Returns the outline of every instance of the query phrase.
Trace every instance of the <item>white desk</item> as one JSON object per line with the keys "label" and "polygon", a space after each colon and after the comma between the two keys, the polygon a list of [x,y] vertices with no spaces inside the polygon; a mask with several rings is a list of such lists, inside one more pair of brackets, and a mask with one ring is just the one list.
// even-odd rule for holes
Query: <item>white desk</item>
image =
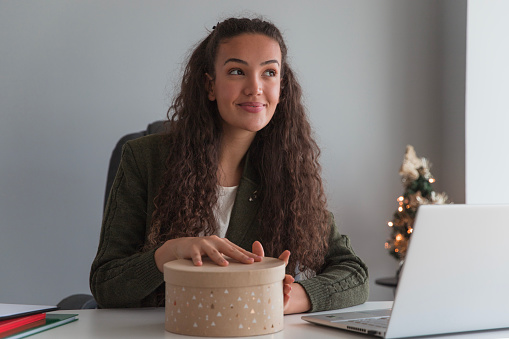
{"label": "white desk", "polygon": [[[49,338],[53,339],[66,338],[80,339],[101,338],[101,339],[116,338],[128,339],[133,338],[139,339],[166,338],[183,339],[204,338],[179,335],[164,331],[164,308],[149,308],[147,309],[104,309],[94,310],[60,311],[55,313],[74,313],[79,314],[79,320],[45,332],[34,335],[33,339],[40,339]],[[365,335],[346,332],[341,330],[314,325],[301,320],[301,314],[285,316],[284,320],[285,330],[271,335],[257,336],[251,338],[264,339],[331,339],[346,338],[359,339],[370,338]],[[503,330],[467,333],[440,337],[436,335],[432,338],[509,338],[509,329]],[[362,305],[347,310],[366,310],[380,308],[388,308],[392,307],[392,302],[368,302]]]}

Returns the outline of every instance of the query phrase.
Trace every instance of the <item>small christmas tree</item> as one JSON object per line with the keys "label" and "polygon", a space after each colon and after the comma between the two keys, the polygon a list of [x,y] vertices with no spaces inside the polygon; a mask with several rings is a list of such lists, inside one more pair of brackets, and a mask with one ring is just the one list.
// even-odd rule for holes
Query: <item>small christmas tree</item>
{"label": "small christmas tree", "polygon": [[432,185],[435,181],[430,171],[431,166],[429,162],[426,158],[418,158],[412,145],[407,145],[406,151],[402,165],[399,172],[405,190],[403,195],[397,199],[399,205],[397,211],[394,213],[393,220],[387,224],[391,229],[391,235],[385,244],[385,247],[393,257],[402,262],[405,257],[410,237],[413,231],[414,220],[419,206],[425,204],[441,204],[450,203],[446,194],[442,193],[437,194],[433,189]]}

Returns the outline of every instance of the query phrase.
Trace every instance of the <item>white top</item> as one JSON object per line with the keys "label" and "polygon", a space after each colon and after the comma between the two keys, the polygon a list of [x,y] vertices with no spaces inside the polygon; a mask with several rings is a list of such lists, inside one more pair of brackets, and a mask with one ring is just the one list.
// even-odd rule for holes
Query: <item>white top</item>
{"label": "white top", "polygon": [[225,237],[229,222],[238,187],[239,186],[228,187],[218,186],[218,198],[216,206],[214,210],[214,215],[219,227],[216,235],[221,238]]}

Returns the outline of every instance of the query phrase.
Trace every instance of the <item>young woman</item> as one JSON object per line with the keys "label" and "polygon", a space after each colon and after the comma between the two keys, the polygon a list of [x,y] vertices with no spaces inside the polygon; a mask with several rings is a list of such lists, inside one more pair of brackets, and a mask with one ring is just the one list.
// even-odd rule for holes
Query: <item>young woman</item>
{"label": "young woman", "polygon": [[101,307],[136,307],[164,305],[163,264],[181,257],[191,259],[195,265],[202,265],[202,257],[207,256],[219,265],[228,265],[223,254],[248,265],[266,255],[287,261],[287,275],[284,281],[285,313],[326,310],[351,306],[365,302],[368,295],[368,268],[353,252],[348,237],[339,233],[327,209],[318,160],[319,150],[311,135],[311,130],[301,100],[301,89],[287,61],[287,49],[280,32],[273,24],[259,19],[231,18],[218,24],[192,53],[184,73],[180,92],[168,112],[168,133],[145,137],[127,143],[123,150],[122,160],[106,207],[98,252],[91,269],[90,283],[92,292]]}

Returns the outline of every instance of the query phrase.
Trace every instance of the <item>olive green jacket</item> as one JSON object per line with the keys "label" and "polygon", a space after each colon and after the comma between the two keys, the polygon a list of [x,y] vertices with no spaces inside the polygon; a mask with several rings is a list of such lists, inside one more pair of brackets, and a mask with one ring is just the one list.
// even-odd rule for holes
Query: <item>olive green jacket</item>
{"label": "olive green jacket", "polygon": [[[153,201],[161,183],[165,168],[165,160],[169,151],[160,135],[150,135],[127,143],[123,149],[122,159],[105,210],[97,255],[91,267],[90,280],[91,291],[101,308],[164,306],[164,285],[163,274],[157,269],[154,258],[155,249],[147,252],[141,250],[145,243],[149,233],[154,206]],[[369,289],[367,267],[353,251],[348,237],[339,233],[332,221],[329,248],[323,270],[314,277],[299,281],[309,296],[312,306],[311,311],[317,311],[341,308],[361,304],[367,300]],[[259,224],[256,217],[261,202],[256,193],[260,189],[258,175],[247,159],[239,186],[226,235],[229,240],[248,250],[258,237]]]}

